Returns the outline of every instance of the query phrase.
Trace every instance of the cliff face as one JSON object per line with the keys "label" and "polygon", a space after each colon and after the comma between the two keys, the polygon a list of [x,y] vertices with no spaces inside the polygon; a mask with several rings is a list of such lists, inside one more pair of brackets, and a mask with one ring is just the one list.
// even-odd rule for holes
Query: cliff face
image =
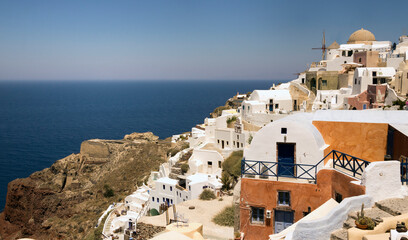
{"label": "cliff face", "polygon": [[[30,177],[23,179],[17,179],[9,183],[5,209],[0,215],[0,239],[14,239],[24,237],[30,237],[38,239],[81,239],[93,235],[94,227],[102,212],[113,202],[118,202],[131,193],[147,178],[152,170],[157,170],[160,164],[165,161],[165,157],[171,146],[169,141],[160,140],[151,133],[145,133],[139,134],[135,133],[126,136],[124,140],[89,140],[81,143],[81,153],[73,154],[55,162],[51,167],[34,173]],[[105,193],[109,187],[113,190],[114,196]]]}

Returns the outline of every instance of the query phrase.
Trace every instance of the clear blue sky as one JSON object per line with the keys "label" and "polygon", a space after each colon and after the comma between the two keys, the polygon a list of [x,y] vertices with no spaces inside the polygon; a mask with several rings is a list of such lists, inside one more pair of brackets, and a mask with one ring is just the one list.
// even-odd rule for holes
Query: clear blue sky
{"label": "clear blue sky", "polygon": [[103,1],[99,0],[64,1],[2,0],[0,4],[0,80],[100,80],[133,79],[138,80],[161,79],[291,79],[295,77],[294,73],[303,71],[310,62],[319,60],[321,53],[310,48],[320,46],[323,29],[329,45],[334,40],[344,44],[352,32],[363,27],[373,32],[378,40],[388,40],[396,42],[401,34],[408,34],[408,24],[407,17],[408,1],[341,1],[235,0],[162,0]]}

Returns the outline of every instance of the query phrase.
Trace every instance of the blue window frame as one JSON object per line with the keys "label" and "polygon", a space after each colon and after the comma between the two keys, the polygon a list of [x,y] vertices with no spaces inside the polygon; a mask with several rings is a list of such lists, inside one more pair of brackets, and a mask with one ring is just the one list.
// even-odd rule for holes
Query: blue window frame
{"label": "blue window frame", "polygon": [[278,205],[280,205],[289,206],[290,204],[290,192],[286,191],[279,191],[278,194]]}
{"label": "blue window frame", "polygon": [[264,215],[265,209],[263,208],[255,207],[251,207],[251,223],[260,224],[264,224]]}

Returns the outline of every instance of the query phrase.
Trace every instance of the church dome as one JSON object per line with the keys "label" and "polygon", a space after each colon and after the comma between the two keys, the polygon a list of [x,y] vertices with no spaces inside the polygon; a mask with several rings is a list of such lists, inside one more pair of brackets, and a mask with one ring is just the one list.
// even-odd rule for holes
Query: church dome
{"label": "church dome", "polygon": [[362,43],[375,41],[375,37],[374,34],[369,31],[362,28],[359,30],[358,30],[351,34],[347,43]]}

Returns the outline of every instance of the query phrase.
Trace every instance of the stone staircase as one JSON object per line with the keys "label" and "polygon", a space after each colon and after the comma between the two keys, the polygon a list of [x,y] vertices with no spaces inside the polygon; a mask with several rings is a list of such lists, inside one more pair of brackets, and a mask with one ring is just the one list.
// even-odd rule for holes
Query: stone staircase
{"label": "stone staircase", "polygon": [[[400,198],[389,199],[378,202],[377,201],[372,208],[364,209],[365,216],[372,218],[377,222],[381,222],[383,217],[388,217],[400,215],[408,212],[408,197],[400,199]],[[347,230],[350,228],[355,227],[355,221],[357,218],[357,211],[349,214],[347,220],[343,224],[343,228],[337,230],[332,233],[330,239],[333,240],[348,240],[348,234]]]}
{"label": "stone staircase", "polygon": [[179,161],[174,164],[171,168],[171,170],[169,174],[169,178],[170,178],[178,180],[179,177],[177,176],[182,175],[181,165],[185,164],[183,163],[188,163],[188,159],[191,157],[193,150],[191,150],[189,151],[183,155],[182,156]]}

